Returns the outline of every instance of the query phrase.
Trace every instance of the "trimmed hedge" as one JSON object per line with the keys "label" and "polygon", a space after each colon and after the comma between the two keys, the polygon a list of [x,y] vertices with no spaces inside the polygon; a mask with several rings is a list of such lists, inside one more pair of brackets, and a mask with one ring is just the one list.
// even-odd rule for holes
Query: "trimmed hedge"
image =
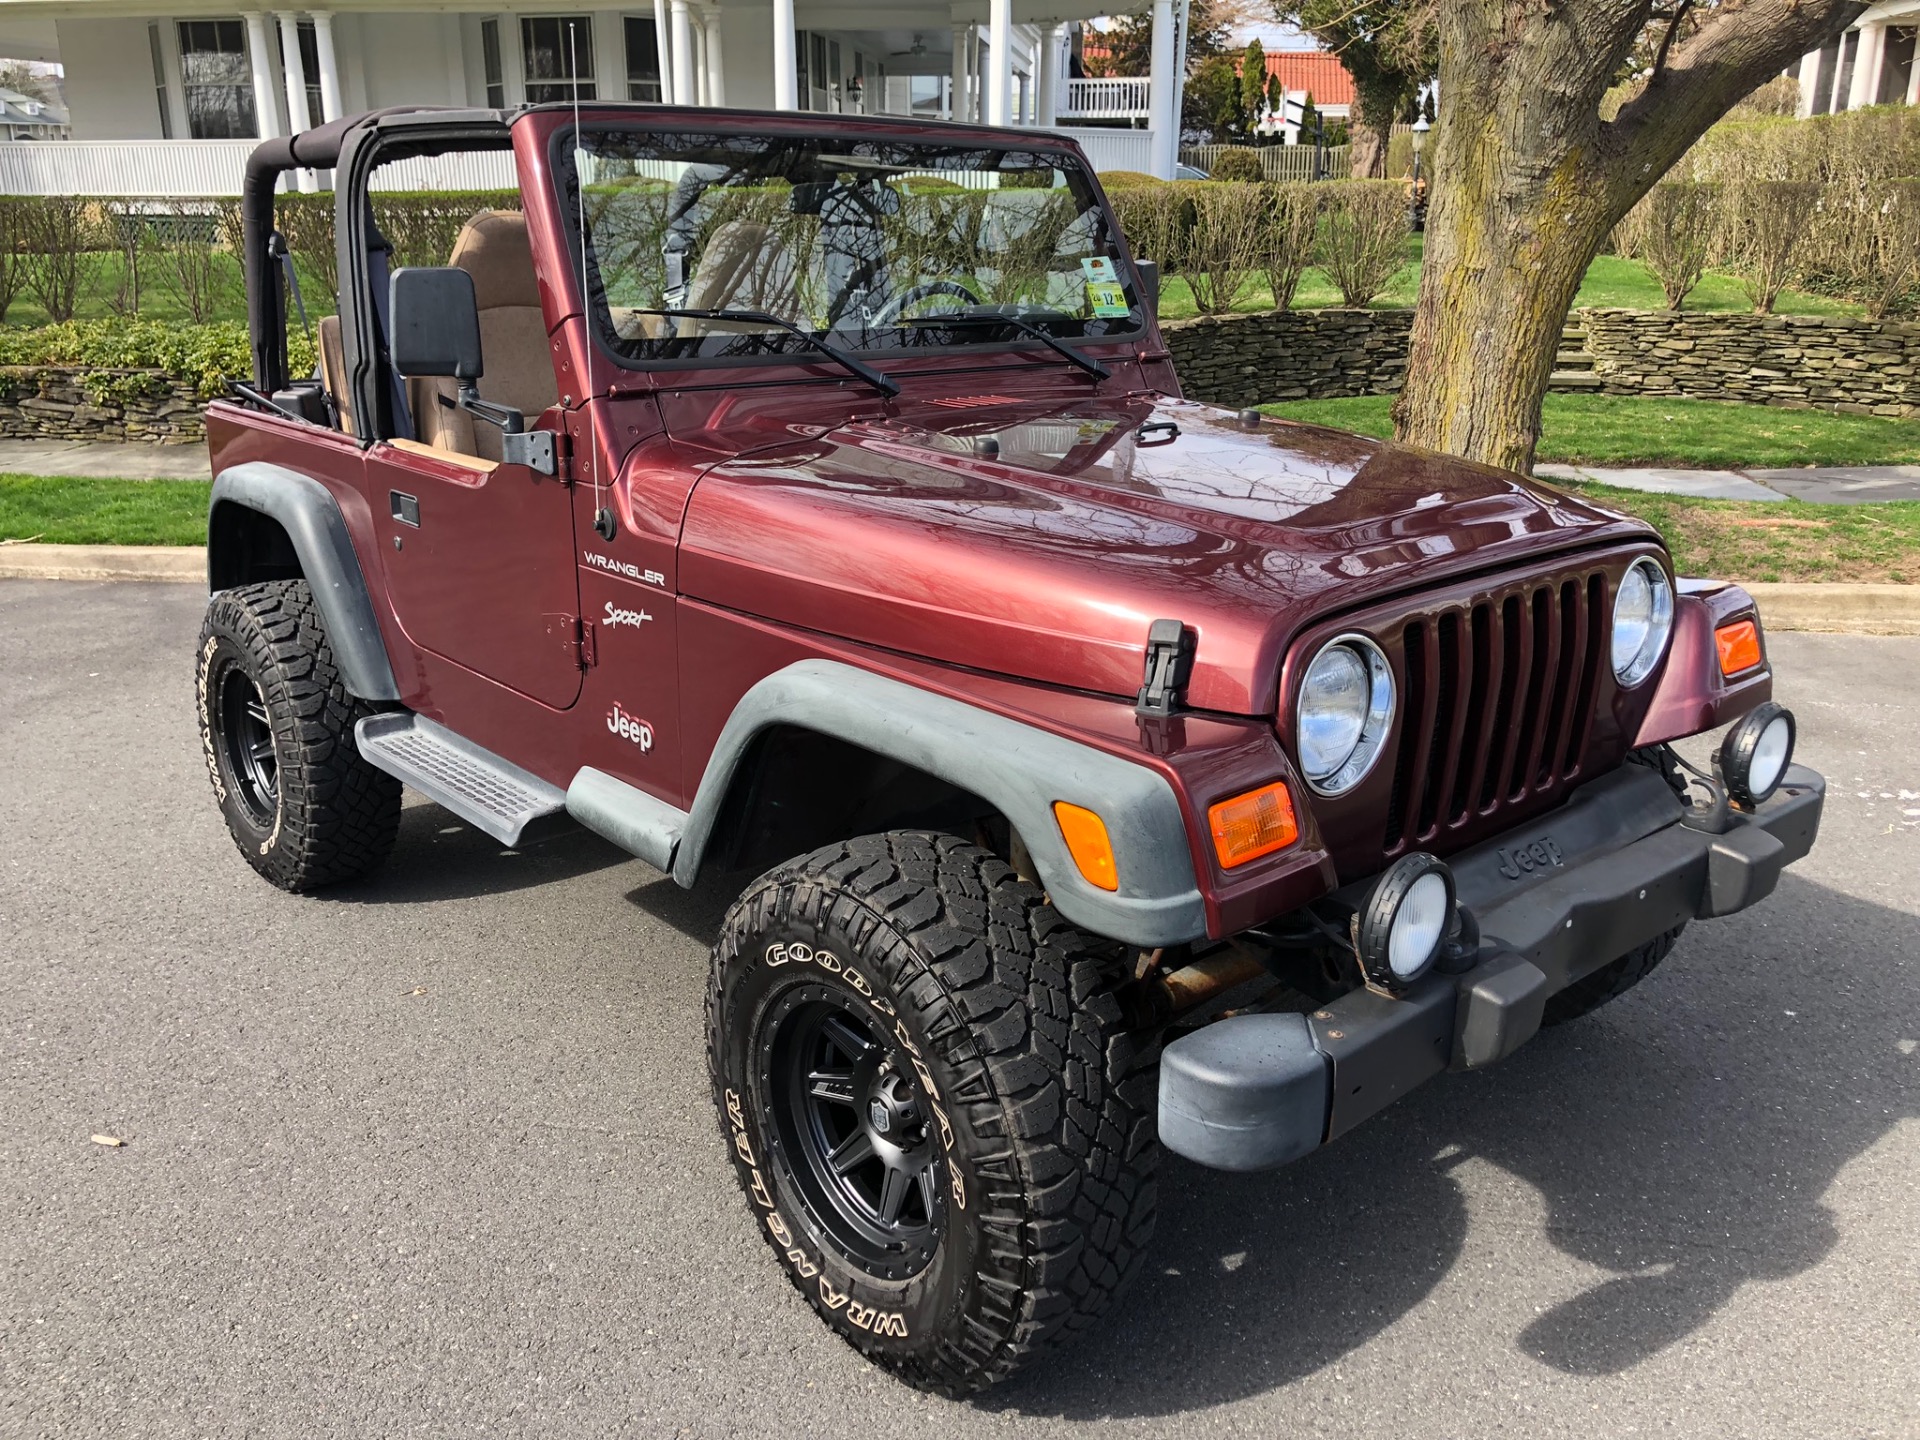
{"label": "trimmed hedge", "polygon": [[[251,375],[252,363],[247,326],[231,322],[194,325],[144,321],[78,321],[17,330],[0,328],[0,367],[19,369],[56,368],[81,371],[81,384],[96,401],[120,401],[155,392],[156,376],[166,376],[190,380],[204,399],[224,395],[228,377]],[[311,373],[316,363],[314,346],[296,325],[289,335],[289,356],[293,374]]]}

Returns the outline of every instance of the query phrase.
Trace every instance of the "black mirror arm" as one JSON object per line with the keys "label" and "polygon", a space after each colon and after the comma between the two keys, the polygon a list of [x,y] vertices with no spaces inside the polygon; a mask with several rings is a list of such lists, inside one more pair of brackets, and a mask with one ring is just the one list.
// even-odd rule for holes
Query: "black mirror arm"
{"label": "black mirror arm", "polygon": [[460,380],[458,395],[458,407],[499,428],[503,434],[519,434],[525,431],[525,416],[514,408],[485,401],[480,398],[476,383],[472,380]]}

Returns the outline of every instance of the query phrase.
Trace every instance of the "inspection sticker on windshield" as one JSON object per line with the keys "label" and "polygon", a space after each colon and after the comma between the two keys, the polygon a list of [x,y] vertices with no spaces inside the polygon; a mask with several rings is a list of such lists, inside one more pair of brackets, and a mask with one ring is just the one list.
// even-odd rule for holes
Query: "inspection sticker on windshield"
{"label": "inspection sticker on windshield", "polygon": [[1095,317],[1124,317],[1130,313],[1124,290],[1118,283],[1089,281],[1086,287],[1087,296],[1091,305],[1092,313]]}
{"label": "inspection sticker on windshield", "polygon": [[1088,282],[1105,283],[1111,284],[1117,280],[1117,276],[1112,258],[1107,256],[1090,256],[1081,258],[1081,264],[1085,278]]}

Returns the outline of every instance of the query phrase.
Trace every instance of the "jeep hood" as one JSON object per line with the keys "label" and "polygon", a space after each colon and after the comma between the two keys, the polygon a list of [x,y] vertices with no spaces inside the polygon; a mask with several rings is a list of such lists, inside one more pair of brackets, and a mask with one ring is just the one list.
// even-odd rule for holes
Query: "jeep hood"
{"label": "jeep hood", "polygon": [[1316,427],[1271,421],[1251,432],[1231,413],[1187,402],[1139,396],[1043,405],[985,396],[903,403],[894,417],[850,422],[827,433],[716,464],[694,486],[683,530],[678,587],[688,597],[863,643],[970,668],[1098,692],[1130,696],[1140,684],[1147,629],[1156,618],[1178,618],[1199,635],[1188,703],[1224,713],[1272,713],[1283,650],[1301,626],[1328,613],[1469,573],[1519,567],[1603,540],[1647,537],[1647,528],[1500,470]]}

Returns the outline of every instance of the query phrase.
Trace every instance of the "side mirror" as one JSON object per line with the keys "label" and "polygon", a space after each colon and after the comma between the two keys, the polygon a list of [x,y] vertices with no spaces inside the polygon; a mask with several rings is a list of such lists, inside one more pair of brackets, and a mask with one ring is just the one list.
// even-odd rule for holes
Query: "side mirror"
{"label": "side mirror", "polygon": [[389,321],[391,328],[389,351],[394,368],[403,376],[453,377],[465,388],[484,374],[475,291],[470,273],[455,267],[402,267],[390,276]]}
{"label": "side mirror", "polygon": [[1135,266],[1137,281],[1142,299],[1149,313],[1157,319],[1160,283],[1159,266],[1155,261],[1135,259]]}

